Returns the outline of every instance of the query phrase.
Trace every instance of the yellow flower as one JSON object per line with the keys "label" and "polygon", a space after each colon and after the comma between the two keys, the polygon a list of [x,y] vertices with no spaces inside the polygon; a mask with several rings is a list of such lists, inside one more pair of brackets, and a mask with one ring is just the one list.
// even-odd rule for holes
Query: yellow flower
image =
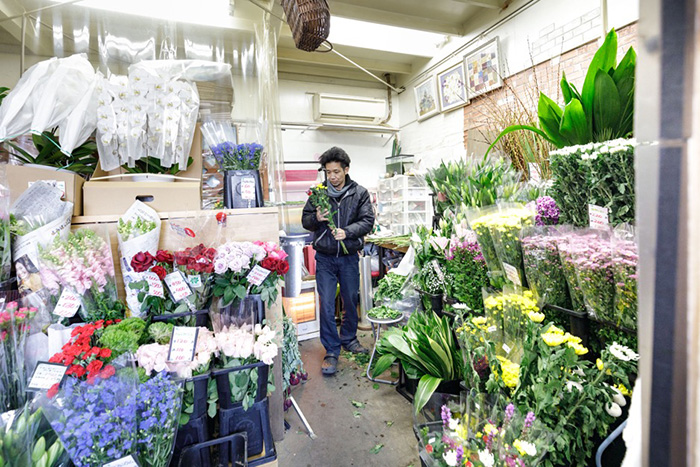
{"label": "yellow flower", "polygon": [[502,373],[501,377],[506,387],[514,388],[517,386],[519,379],[519,373],[520,365],[512,362],[504,357],[498,356],[498,360],[500,361],[503,374]]}
{"label": "yellow flower", "polygon": [[620,384],[619,384],[615,386],[620,392],[623,396],[630,397],[631,397],[631,391],[628,390],[624,385]]}
{"label": "yellow flower", "polygon": [[496,434],[499,432],[498,431],[492,424],[488,423],[484,426],[484,434],[489,435]]}
{"label": "yellow flower", "polygon": [[526,455],[530,456],[534,456],[538,453],[534,444],[517,439],[513,442],[513,446],[517,449],[521,456],[525,456]]}
{"label": "yellow flower", "polygon": [[581,338],[578,337],[571,334],[567,332],[564,336],[569,343],[579,344],[582,342]]}
{"label": "yellow flower", "polygon": [[472,322],[473,324],[478,326],[481,325],[485,325],[487,321],[486,317],[482,316],[478,316],[480,317],[476,317],[472,318]]}
{"label": "yellow flower", "polygon": [[536,323],[540,323],[544,320],[545,316],[543,313],[541,313],[534,311],[532,311],[528,313],[528,318],[529,316],[530,320]]}
{"label": "yellow flower", "polygon": [[541,335],[542,338],[547,345],[551,347],[558,346],[566,342],[566,338],[562,335],[554,333],[548,332]]}
{"label": "yellow flower", "polygon": [[599,357],[596,361],[596,365],[599,370],[602,371],[604,370],[604,366],[603,362]]}
{"label": "yellow flower", "polygon": [[553,325],[547,330],[547,333],[562,335],[562,337],[565,333],[563,330]]}
{"label": "yellow flower", "polygon": [[567,346],[573,348],[577,356],[578,355],[584,355],[588,353],[588,349],[580,344],[578,343],[569,341],[568,343],[567,341]]}

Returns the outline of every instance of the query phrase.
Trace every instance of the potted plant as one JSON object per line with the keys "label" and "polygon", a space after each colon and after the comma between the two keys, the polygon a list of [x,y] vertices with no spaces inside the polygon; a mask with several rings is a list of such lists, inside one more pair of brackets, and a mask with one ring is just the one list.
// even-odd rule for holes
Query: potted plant
{"label": "potted plant", "polygon": [[189,157],[187,163],[187,167],[180,169],[179,164],[175,164],[170,167],[164,167],[160,162],[160,158],[148,156],[135,161],[134,167],[129,167],[126,163],[122,167],[126,173],[132,175],[132,180],[136,182],[173,182],[176,180],[172,176],[176,175],[182,170],[186,170],[193,162],[193,158]]}

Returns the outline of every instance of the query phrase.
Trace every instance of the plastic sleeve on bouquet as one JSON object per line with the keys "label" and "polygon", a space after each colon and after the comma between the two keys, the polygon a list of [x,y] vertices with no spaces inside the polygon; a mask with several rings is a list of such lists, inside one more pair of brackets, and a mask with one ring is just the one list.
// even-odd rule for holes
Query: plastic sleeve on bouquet
{"label": "plastic sleeve on bouquet", "polygon": [[11,275],[12,260],[11,237],[10,208],[10,190],[7,182],[5,166],[4,163],[0,168],[0,290],[6,289]]}
{"label": "plastic sleeve on bouquet", "polygon": [[614,322],[614,298],[615,288],[613,280],[611,231],[584,229],[569,237],[568,248],[581,292],[586,310],[593,318]]}
{"label": "plastic sleeve on bouquet", "polygon": [[37,312],[36,308],[19,308],[16,302],[10,302],[0,312],[0,370],[0,387],[3,391],[0,395],[0,411],[4,411],[18,408],[26,402],[27,368],[25,357],[25,350],[28,337],[32,331],[36,332],[41,328],[33,321]]}
{"label": "plastic sleeve on bouquet", "polygon": [[626,225],[621,225],[614,230],[613,243],[613,256],[612,260],[615,289],[615,310],[614,323],[633,330],[637,330],[638,303],[637,298],[638,250],[634,228]]}
{"label": "plastic sleeve on bouquet", "polygon": [[563,235],[558,240],[558,249],[565,279],[566,279],[571,300],[573,311],[582,312],[586,311],[582,290],[579,284],[576,269],[575,254],[576,244],[572,243],[573,233]]}
{"label": "plastic sleeve on bouquet", "polygon": [[489,271],[493,273],[504,273],[496,251],[495,245],[488,222],[491,215],[499,212],[498,206],[491,206],[483,209],[476,208],[467,212],[467,216],[469,223],[475,234],[483,256]]}
{"label": "plastic sleeve on bouquet", "polygon": [[547,227],[532,227],[523,230],[521,243],[522,247],[525,273],[529,286],[548,304],[568,309],[572,307],[565,275],[560,257],[558,248],[559,238],[557,237],[558,229]]}
{"label": "plastic sleeve on bouquet", "polygon": [[[492,215],[488,223],[495,250],[507,279],[515,285],[525,285],[525,277],[523,265],[523,260],[521,244],[521,229],[529,227],[534,224],[534,216],[532,212],[524,207],[515,205],[516,206],[502,208],[502,211],[497,215]],[[517,273],[518,277],[517,279],[511,276],[513,273]]]}

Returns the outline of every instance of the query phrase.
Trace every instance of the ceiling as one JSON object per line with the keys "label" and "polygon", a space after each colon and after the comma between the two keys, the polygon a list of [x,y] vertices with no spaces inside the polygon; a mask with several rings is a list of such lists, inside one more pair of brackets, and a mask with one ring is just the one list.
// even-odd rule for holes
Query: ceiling
{"label": "ceiling", "polygon": [[[223,27],[210,27],[199,25],[174,26],[170,23],[156,21],[152,18],[104,12],[75,5],[59,5],[47,0],[0,0],[0,19],[11,17],[16,18],[0,22],[0,52],[19,54],[22,35],[22,14],[28,12],[25,39],[26,55],[50,56],[88,50],[94,57],[99,57],[98,37],[130,38],[122,53],[125,63],[143,51],[147,42],[163,45],[169,41],[175,46],[204,49],[203,55],[220,52],[228,54],[232,49],[242,51],[254,38],[255,25],[260,23],[262,12],[258,4],[271,4],[274,16],[284,16],[278,1],[264,0],[235,0],[234,18],[223,16]],[[451,38],[464,36],[479,25],[479,17],[506,9],[512,0],[328,0],[331,14],[336,17],[433,33],[445,43]],[[371,86],[383,86],[336,53],[306,52],[296,49],[288,25],[282,24],[277,47],[279,73],[282,78],[343,82]],[[393,81],[418,72],[431,58],[425,51],[412,50],[394,51],[383,50],[381,40],[373,43],[356,46],[334,42],[334,50],[380,77],[390,72]],[[366,36],[366,28],[359,26],[356,34],[360,37]],[[31,11],[48,6],[55,7],[36,13]],[[87,38],[85,44],[78,43],[80,34]],[[203,3],[227,0],[198,0]],[[331,40],[334,31],[331,19]]]}

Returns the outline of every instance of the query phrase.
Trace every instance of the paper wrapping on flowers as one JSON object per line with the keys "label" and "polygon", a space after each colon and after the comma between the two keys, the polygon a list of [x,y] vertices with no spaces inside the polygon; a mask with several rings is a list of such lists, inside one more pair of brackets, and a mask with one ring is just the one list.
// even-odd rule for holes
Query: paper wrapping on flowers
{"label": "paper wrapping on flowers", "polygon": [[93,228],[84,227],[70,233],[66,239],[55,238],[52,244],[38,247],[38,254],[42,269],[41,276],[46,289],[51,297],[50,301],[57,300],[52,313],[66,319],[68,313],[62,313],[62,300],[75,300],[76,295],[80,300],[79,314],[85,322],[123,318],[124,306],[119,302],[116,284],[115,272],[107,227],[99,224]]}
{"label": "paper wrapping on flowers", "polygon": [[159,245],[161,226],[161,220],[156,211],[137,199],[118,221],[118,245],[120,258],[119,262],[124,282],[127,304],[132,316],[141,316],[141,304],[138,300],[136,291],[129,287],[130,283],[143,280],[142,274],[135,272],[131,266],[131,260],[138,252],[147,252],[155,256]]}
{"label": "paper wrapping on flowers", "polygon": [[58,189],[40,181],[35,183],[22,194],[15,202],[11,208],[11,212],[17,220],[17,231],[21,233],[14,238],[12,250],[18,282],[18,287],[25,304],[39,308],[41,316],[39,319],[45,324],[49,324],[51,319],[45,305],[48,299],[48,291],[44,290],[39,269],[38,252],[39,247],[44,247],[51,244],[55,238],[66,239],[70,232],[73,203],[61,201],[63,193]]}
{"label": "paper wrapping on flowers", "polygon": [[637,275],[639,258],[635,227],[623,224],[616,227],[613,232],[612,246],[613,248],[612,257],[613,279],[615,284],[614,313],[614,323],[633,330],[637,330],[637,313],[638,309],[637,292]]}
{"label": "paper wrapping on flowers", "polygon": [[[139,380],[132,363],[123,357],[111,362],[112,371],[108,372],[99,371],[88,380],[68,376],[60,387],[52,390],[38,402],[43,409],[44,414],[74,464],[79,465],[103,465],[132,454],[136,460],[138,454]],[[115,371],[120,368],[127,371]]]}
{"label": "paper wrapping on flowers", "polygon": [[523,229],[521,240],[525,272],[528,284],[546,303],[567,309],[572,309],[566,278],[560,256],[558,246],[563,234],[572,229],[563,227],[549,227],[537,226]]}

